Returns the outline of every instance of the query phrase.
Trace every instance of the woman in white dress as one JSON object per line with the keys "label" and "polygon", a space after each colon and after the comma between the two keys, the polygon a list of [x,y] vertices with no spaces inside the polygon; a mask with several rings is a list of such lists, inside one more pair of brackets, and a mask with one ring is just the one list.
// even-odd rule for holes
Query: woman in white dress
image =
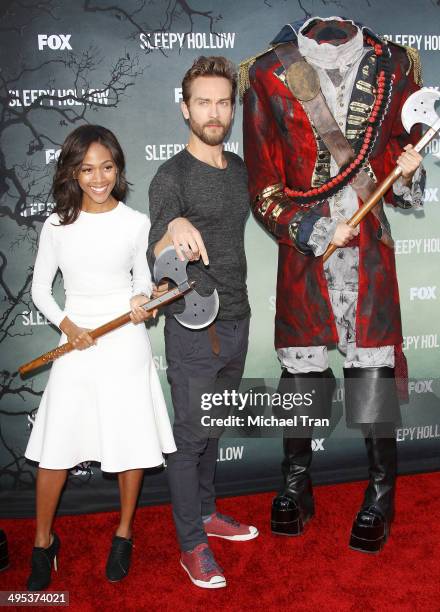
{"label": "woman in white dress", "polygon": [[[163,464],[163,453],[170,453],[176,450],[166,407],[157,373],[153,362],[148,335],[144,325],[135,325],[144,319],[142,307],[153,290],[146,257],[150,222],[147,216],[122,204],[127,190],[124,155],[116,138],[110,131],[100,126],[83,125],[66,137],[57,165],[53,188],[56,206],[42,228],[32,284],[32,298],[39,310],[62,331],[60,344],[70,340],[77,349],[54,362],[25,454],[28,459],[38,462],[36,497],[36,534],[32,557],[32,570],[27,585],[29,590],[40,590],[48,586],[60,543],[52,528],[55,511],[69,469],[84,461],[100,461],[102,471],[118,472],[121,504],[120,522],[113,539],[106,569],[108,580],[118,581],[128,573],[132,546],[132,524],[144,469]],[[95,341],[87,332],[130,309],[132,322]],[[58,268],[62,272],[66,297],[64,310],[52,298],[52,284]]]}

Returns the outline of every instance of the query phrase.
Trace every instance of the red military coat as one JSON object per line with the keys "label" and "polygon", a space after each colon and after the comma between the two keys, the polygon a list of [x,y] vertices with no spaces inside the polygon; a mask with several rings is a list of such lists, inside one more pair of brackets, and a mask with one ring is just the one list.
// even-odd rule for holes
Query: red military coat
{"label": "red military coat", "polygon": [[[275,331],[275,347],[332,345],[337,343],[338,338],[324,273],[322,257],[301,254],[296,248],[290,226],[297,215],[308,210],[301,207],[296,199],[285,195],[284,188],[305,191],[319,184],[320,158],[325,156],[323,143],[318,143],[307,115],[301,103],[296,99],[283,81],[284,69],[273,49],[258,57],[246,73],[250,62],[243,63],[245,75],[244,110],[244,153],[249,175],[249,185],[254,214],[275,237],[279,244]],[[359,292],[356,317],[356,342],[360,348],[402,344],[401,318],[394,252],[377,238],[379,222],[371,213],[361,224],[359,240]],[[378,181],[382,181],[393,168],[402,149],[407,143],[417,141],[416,134],[411,140],[401,124],[401,109],[406,98],[418,88],[414,78],[413,63],[404,48],[389,43],[388,75],[391,86],[390,100],[381,125],[376,131],[377,136],[374,148],[368,159]],[[373,49],[361,63],[352,94],[352,101],[356,102],[356,96],[368,90],[375,101],[376,57]],[[368,120],[366,115],[366,124],[349,133],[354,150],[363,137]],[[388,203],[396,205],[392,189],[385,198]],[[320,207],[319,214],[329,216],[329,204]],[[365,62],[370,62],[370,69],[365,68]]]}

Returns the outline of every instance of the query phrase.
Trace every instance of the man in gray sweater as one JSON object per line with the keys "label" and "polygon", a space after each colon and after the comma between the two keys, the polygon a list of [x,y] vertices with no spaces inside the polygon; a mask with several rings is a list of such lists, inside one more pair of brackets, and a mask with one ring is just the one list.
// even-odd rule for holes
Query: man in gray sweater
{"label": "man in gray sweater", "polygon": [[181,326],[172,315],[179,311],[179,304],[173,304],[166,309],[165,336],[168,379],[170,383],[175,416],[173,431],[178,451],[168,456],[168,473],[176,528],[181,550],[181,563],[194,584],[203,588],[218,588],[226,586],[226,580],[208,545],[208,535],[236,541],[252,540],[259,534],[257,529],[216,512],[214,480],[218,448],[218,437],[211,437],[209,429],[200,427],[200,406],[194,406],[190,391],[192,381],[201,379],[214,382],[220,379],[239,380],[243,373],[248,343],[250,311],[246,285],[246,261],[244,249],[244,229],[249,209],[246,167],[239,156],[223,150],[223,143],[232,123],[236,92],[236,73],[230,62],[222,57],[200,57],[186,73],[182,83],[183,102],[180,107],[190,129],[188,147],[161,165],[151,183],[149,192],[151,227],[149,240],[148,259],[152,268],[156,256],[167,246],[173,244],[180,258],[184,255],[191,261],[191,279],[196,281],[198,292],[206,296],[217,288],[220,304],[218,316],[214,324],[207,329],[193,330]]}

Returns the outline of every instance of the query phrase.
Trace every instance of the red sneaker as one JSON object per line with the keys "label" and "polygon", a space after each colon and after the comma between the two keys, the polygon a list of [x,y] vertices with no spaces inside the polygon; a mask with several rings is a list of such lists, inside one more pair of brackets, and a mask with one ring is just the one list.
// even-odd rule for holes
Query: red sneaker
{"label": "red sneaker", "polygon": [[223,574],[223,570],[219,567],[214,558],[212,551],[206,543],[201,543],[191,551],[182,552],[180,562],[182,566],[188,574],[192,582],[198,587],[211,589],[218,588],[226,587],[226,580]]}
{"label": "red sneaker", "polygon": [[257,527],[242,524],[231,517],[216,512],[212,514],[208,520],[204,522],[205,531],[208,536],[212,536],[234,541],[246,541],[256,538],[259,534]]}

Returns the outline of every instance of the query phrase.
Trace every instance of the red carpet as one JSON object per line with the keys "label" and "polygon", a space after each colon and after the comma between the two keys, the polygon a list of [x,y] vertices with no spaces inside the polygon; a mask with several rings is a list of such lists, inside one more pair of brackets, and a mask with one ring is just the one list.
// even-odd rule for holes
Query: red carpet
{"label": "red carpet", "polygon": [[[272,537],[269,528],[269,509],[272,493],[219,500],[218,509],[258,526],[261,536],[251,542],[235,543],[211,538],[211,544],[217,559],[224,569],[228,583],[226,589],[202,590],[192,585],[179,564],[170,506],[139,508],[135,528],[135,547],[130,575],[121,583],[111,584],[105,580],[104,569],[113,529],[117,522],[117,513],[62,517],[56,520],[56,530],[61,539],[58,574],[54,573],[51,589],[70,591],[70,611],[104,610],[197,611],[235,610],[356,611],[440,611],[440,473],[401,477],[398,482],[397,515],[388,544],[380,555],[369,555],[351,551],[347,545],[352,520],[358,508],[365,483],[316,487],[317,515],[301,538]],[[25,588],[33,535],[33,520],[9,520],[0,522],[8,537],[11,562],[10,569],[0,574],[0,590]]]}

